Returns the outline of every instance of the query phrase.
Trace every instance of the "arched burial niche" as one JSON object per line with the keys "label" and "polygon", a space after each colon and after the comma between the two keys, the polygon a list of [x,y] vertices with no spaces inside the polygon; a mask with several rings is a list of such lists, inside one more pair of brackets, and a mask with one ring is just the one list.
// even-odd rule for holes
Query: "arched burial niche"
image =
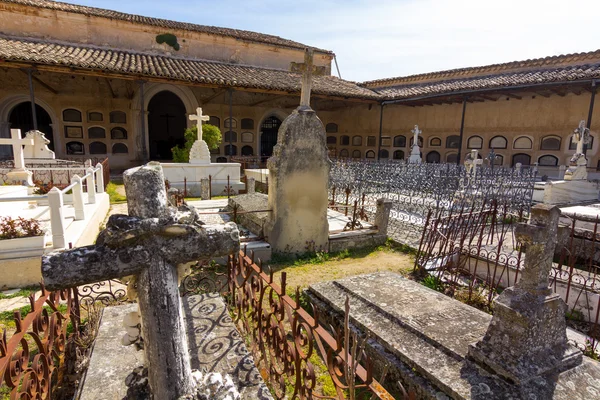
{"label": "arched burial niche", "polygon": [[[15,106],[9,113],[8,121],[10,125],[10,129],[20,129],[22,137],[24,137],[26,132],[34,129],[31,105],[31,102],[22,102]],[[36,111],[38,130],[44,133],[46,138],[51,142],[47,146],[52,150],[54,149],[52,122],[50,115],[44,108],[37,104],[36,105]]]}
{"label": "arched burial niche", "polygon": [[155,160],[168,160],[172,159],[172,155],[171,148],[184,145],[184,133],[187,126],[186,117],[186,109],[184,104],[176,94],[166,90],[160,92],[153,96],[148,105],[148,123],[149,141],[150,159]]}
{"label": "arched burial niche", "polygon": [[261,156],[268,157],[272,155],[274,146],[277,144],[278,132],[279,128],[281,125],[282,121],[278,118],[274,116],[270,116],[263,121],[261,125],[260,132],[260,150]]}

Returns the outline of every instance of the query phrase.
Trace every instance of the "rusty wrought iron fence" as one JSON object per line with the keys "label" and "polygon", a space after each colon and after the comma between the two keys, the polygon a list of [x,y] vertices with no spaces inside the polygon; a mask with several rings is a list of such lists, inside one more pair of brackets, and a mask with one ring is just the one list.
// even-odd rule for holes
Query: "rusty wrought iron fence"
{"label": "rusty wrought iron fence", "polygon": [[[65,364],[65,351],[69,341],[78,334],[79,320],[79,307],[77,293],[72,289],[56,292],[48,292],[42,287],[41,295],[37,297],[33,294],[29,296],[30,308],[26,316],[22,316],[20,311],[14,311],[15,330],[9,335],[5,328],[0,340],[0,393],[12,399],[52,399],[53,386],[61,380],[61,371]],[[72,335],[68,338],[67,329],[72,330]]]}
{"label": "rusty wrought iron fence", "polygon": [[[505,288],[512,286],[518,281],[524,262],[524,249],[514,236],[516,224],[527,221],[526,211],[514,213],[494,202],[489,206],[471,207],[446,216],[429,211],[415,261],[415,270],[424,280],[426,285],[487,311],[492,310],[494,298]],[[570,326],[584,334],[587,339],[583,342],[575,344],[583,350],[590,352],[598,349],[600,338],[600,244],[599,220],[563,215],[560,221],[569,228],[569,239],[557,246],[549,283],[554,292],[560,294],[568,306],[567,321]]]}
{"label": "rusty wrought iron fence", "polygon": [[[364,341],[351,332],[347,317],[344,332],[329,330],[321,323],[317,309],[309,303],[304,306],[312,308],[312,316],[299,304],[300,290],[296,289],[296,300],[287,294],[286,274],[282,273],[277,283],[272,270],[254,262],[254,256],[243,251],[229,257],[228,274],[228,300],[233,313],[233,320],[248,340],[259,370],[264,376],[276,398],[298,398],[302,399],[321,398],[353,399],[359,391],[370,394],[365,398],[394,399],[374,377],[372,362],[363,350]],[[336,396],[325,396],[317,386],[317,370],[312,360],[313,355],[318,355],[327,369],[320,373],[328,373],[335,387]],[[415,397],[404,392],[405,399]]]}

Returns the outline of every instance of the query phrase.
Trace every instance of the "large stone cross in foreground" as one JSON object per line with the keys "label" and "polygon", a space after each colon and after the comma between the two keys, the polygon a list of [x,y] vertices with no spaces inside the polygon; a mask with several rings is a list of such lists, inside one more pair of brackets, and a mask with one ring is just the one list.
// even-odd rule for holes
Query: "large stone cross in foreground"
{"label": "large stone cross in foreground", "polygon": [[142,321],[142,332],[144,340],[145,361],[149,372],[149,382],[154,399],[172,400],[193,392],[193,383],[178,286],[177,266],[196,260],[209,259],[239,251],[239,233],[235,223],[202,227],[194,210],[183,206],[177,209],[168,206],[162,169],[159,163],[150,163],[144,166],[126,170],[123,176],[127,196],[129,215],[114,215],[110,217],[106,228],[99,236],[95,245],[50,254],[42,258],[42,275],[47,289],[56,290],[136,274],[138,299]]}
{"label": "large stone cross in foreground", "polygon": [[581,362],[582,358],[581,352],[567,343],[565,315],[566,305],[558,293],[553,293],[549,288],[549,277],[557,244],[566,240],[568,231],[558,226],[561,211],[555,206],[539,204],[532,208],[529,224],[518,224],[515,234],[519,242],[526,247],[525,261],[520,280],[515,286],[505,289],[494,304],[494,316],[483,339],[469,348],[469,356],[511,382],[519,384],[527,382],[543,374],[564,370]]}

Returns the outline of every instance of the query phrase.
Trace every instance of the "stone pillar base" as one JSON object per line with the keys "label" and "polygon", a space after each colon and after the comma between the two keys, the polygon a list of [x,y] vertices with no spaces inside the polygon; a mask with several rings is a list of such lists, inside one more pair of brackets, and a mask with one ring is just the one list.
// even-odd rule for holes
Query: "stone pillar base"
{"label": "stone pillar base", "polygon": [[18,184],[31,187],[35,186],[32,180],[33,172],[26,170],[13,170],[9,172],[8,171],[7,176],[8,180],[15,184]]}
{"label": "stone pillar base", "polygon": [[514,286],[505,290],[495,303],[495,313],[484,338],[480,341],[469,346],[469,357],[512,383],[522,384],[545,373],[567,369],[582,362],[582,352],[567,343],[565,316],[565,304],[558,294],[538,295]]}

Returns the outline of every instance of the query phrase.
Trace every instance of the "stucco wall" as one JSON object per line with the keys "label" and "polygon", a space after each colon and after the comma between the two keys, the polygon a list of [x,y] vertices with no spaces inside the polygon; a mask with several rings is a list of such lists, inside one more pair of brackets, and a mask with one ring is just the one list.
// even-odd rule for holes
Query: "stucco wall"
{"label": "stucco wall", "polygon": [[[283,69],[289,70],[291,62],[303,62],[303,50],[279,47],[271,45],[244,41],[233,38],[196,32],[149,26],[118,20],[12,4],[1,3],[0,8],[0,32],[4,34],[47,39],[48,38],[74,43],[90,44],[106,47],[164,54],[170,54],[180,57],[197,58]],[[178,51],[167,45],[156,43],[156,36],[167,33],[174,34],[180,47]],[[330,70],[332,55],[317,53],[313,63],[318,66],[325,66]],[[208,19],[198,20],[199,24],[211,24]]]}

